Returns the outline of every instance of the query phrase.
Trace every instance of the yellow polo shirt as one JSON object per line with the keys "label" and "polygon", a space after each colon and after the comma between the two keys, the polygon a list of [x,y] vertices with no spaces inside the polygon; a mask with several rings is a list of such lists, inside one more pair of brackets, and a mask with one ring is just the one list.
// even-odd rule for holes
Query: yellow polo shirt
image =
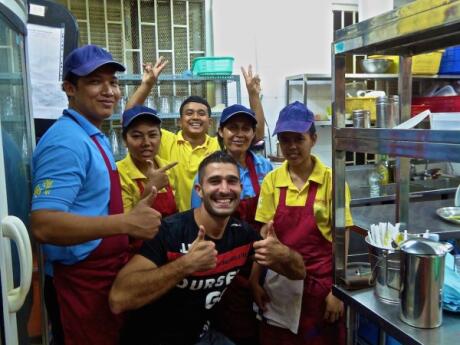
{"label": "yellow polo shirt", "polygon": [[[145,186],[146,177],[137,167],[134,163],[129,153],[128,153],[125,158],[117,162],[117,167],[120,177],[122,192],[122,197],[124,209],[124,213],[130,210],[139,202],[141,195],[136,180],[141,179]],[[174,186],[176,179],[176,175],[175,166],[167,171],[168,178],[174,193]],[[157,155],[154,159],[157,164],[160,168],[170,163],[162,159]],[[166,192],[166,188],[164,188],[158,192],[162,193]]]}
{"label": "yellow polo shirt", "polygon": [[[279,202],[280,192],[280,187],[287,187],[286,202],[286,206],[304,206],[306,203],[310,182],[313,181],[317,183],[318,187],[314,203],[314,213],[319,230],[327,240],[332,241],[332,172],[331,168],[327,167],[316,157],[312,155],[315,162],[313,170],[310,176],[303,187],[299,190],[292,181],[288,169],[288,162],[286,161],[278,168],[272,171],[266,175],[263,181],[258,202],[258,206],[255,219],[260,222],[266,223],[273,219]],[[346,207],[345,211],[346,221],[346,226],[351,226],[353,223],[349,206],[350,202],[350,193],[347,185],[346,188]]]}
{"label": "yellow polo shirt", "polygon": [[191,193],[195,176],[198,170],[198,166],[205,157],[214,152],[220,150],[217,138],[206,135],[206,139],[203,145],[192,148],[191,144],[183,138],[182,131],[175,134],[166,130],[162,129],[162,137],[158,156],[170,162],[178,162],[176,167],[177,178],[174,185],[176,193],[176,201],[179,211],[185,211],[191,209]]}

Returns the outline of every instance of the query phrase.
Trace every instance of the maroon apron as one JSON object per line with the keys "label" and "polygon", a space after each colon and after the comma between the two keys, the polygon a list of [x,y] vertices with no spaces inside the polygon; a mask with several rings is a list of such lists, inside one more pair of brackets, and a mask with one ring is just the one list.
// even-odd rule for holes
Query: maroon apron
{"label": "maroon apron", "polygon": [[257,174],[255,167],[254,160],[251,154],[248,152],[246,155],[245,162],[248,168],[250,178],[251,182],[255,195],[255,196],[247,198],[240,200],[239,206],[233,215],[233,216],[246,222],[252,226],[255,230],[260,230],[260,223],[255,221],[255,216],[257,209],[258,200],[260,192],[260,187]]}
{"label": "maroon apron", "polygon": [[[252,266],[252,260],[248,260],[226,290],[221,300],[216,307],[216,327],[226,335],[235,340],[243,340],[247,343],[250,339],[252,344],[256,345],[259,332],[258,325],[252,305],[253,301],[252,294],[249,287],[248,277]],[[252,226],[256,231],[260,230],[260,223],[255,222],[255,217],[260,190],[258,179],[252,155],[249,153],[246,154],[246,161],[252,186],[256,196],[240,200],[239,206],[233,216],[246,222]]]}
{"label": "maroon apron", "polygon": [[[103,238],[97,248],[93,250],[87,258],[73,265],[54,264],[54,281],[60,308],[60,313],[66,345],[117,345],[122,321],[121,315],[115,315],[110,311],[108,301],[109,292],[116,275],[127,261],[129,246],[127,235],[117,235]],[[110,178],[110,194],[109,215],[123,213],[120,179],[117,170],[112,170],[108,157],[95,137],[90,137],[95,143],[104,159]]]}
{"label": "maroon apron", "polygon": [[332,244],[324,238],[317,226],[313,207],[318,187],[317,183],[311,181],[305,206],[286,206],[286,199],[287,187],[280,188],[280,197],[274,220],[274,226],[278,239],[284,244],[301,254],[304,260],[307,274],[304,284],[304,288],[298,335],[294,334],[288,330],[263,323],[261,327],[261,341],[263,345],[337,345],[345,343],[345,326],[342,318],[337,322],[330,324],[323,319],[326,305],[325,299],[331,290],[333,281]]}
{"label": "maroon apron", "polygon": [[[166,187],[166,192],[161,193],[157,193],[156,197],[152,204],[152,208],[160,212],[163,218],[170,215],[174,214],[178,212],[172,189],[169,183]],[[139,178],[136,182],[140,192],[141,197],[144,191],[144,185]]]}

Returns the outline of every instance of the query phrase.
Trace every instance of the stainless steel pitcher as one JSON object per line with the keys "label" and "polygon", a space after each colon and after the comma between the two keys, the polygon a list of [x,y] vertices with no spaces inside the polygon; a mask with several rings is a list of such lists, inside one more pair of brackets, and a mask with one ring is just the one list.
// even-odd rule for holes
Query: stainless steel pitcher
{"label": "stainless steel pitcher", "polygon": [[444,276],[445,254],[452,249],[452,244],[439,242],[419,238],[407,240],[400,246],[401,252],[401,278],[400,301],[400,316],[401,320],[412,326],[422,328],[432,328],[439,327],[442,322],[442,291],[444,280]]}

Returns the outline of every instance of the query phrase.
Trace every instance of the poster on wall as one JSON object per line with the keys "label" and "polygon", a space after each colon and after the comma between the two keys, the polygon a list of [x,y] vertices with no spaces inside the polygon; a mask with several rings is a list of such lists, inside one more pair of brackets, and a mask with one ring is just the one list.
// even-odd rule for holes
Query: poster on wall
{"label": "poster on wall", "polygon": [[28,24],[27,27],[28,32],[27,37],[27,60],[29,65],[31,97],[32,101],[32,113],[34,118],[47,119],[55,119],[61,116],[63,109],[67,108],[68,102],[66,96],[61,87],[62,82],[61,77],[62,72],[64,41],[64,28],[59,28],[33,24]]}

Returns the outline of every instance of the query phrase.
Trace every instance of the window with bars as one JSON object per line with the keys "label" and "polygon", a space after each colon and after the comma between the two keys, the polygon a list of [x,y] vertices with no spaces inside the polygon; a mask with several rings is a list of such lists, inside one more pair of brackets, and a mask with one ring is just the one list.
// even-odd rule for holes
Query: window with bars
{"label": "window with bars", "polygon": [[[154,62],[159,56],[163,56],[170,61],[163,74],[181,74],[190,69],[194,58],[205,55],[205,5],[204,0],[103,0],[99,1],[81,0],[57,0],[68,8],[76,18],[79,26],[81,44],[95,44],[101,46],[110,51],[116,60],[122,61],[127,68],[127,74],[142,74],[142,63],[147,62]],[[185,96],[191,93],[200,95],[204,92],[203,85],[197,84],[191,86],[184,84],[166,83],[153,91],[154,98],[160,94],[170,95]],[[133,86],[125,88],[125,94],[131,94]]]}
{"label": "window with bars", "polygon": [[[347,26],[355,24],[359,21],[358,4],[333,4],[333,28],[334,32]],[[373,154],[356,152],[346,152],[346,165],[361,165],[375,162],[375,158]],[[366,57],[366,55],[351,55],[353,56],[346,55],[346,73],[362,73],[360,62],[360,60]]]}
{"label": "window with bars", "polygon": [[[333,28],[334,32],[347,26],[352,25],[359,22],[358,4],[333,4]],[[346,73],[362,73],[362,70],[359,61],[365,57],[365,55],[355,55],[351,56],[346,56]]]}

